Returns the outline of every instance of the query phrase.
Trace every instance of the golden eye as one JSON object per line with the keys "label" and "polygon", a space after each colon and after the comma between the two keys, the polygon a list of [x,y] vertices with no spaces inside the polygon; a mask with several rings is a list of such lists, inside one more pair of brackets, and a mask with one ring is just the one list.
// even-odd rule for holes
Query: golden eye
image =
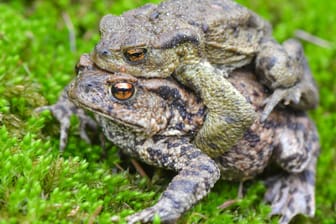
{"label": "golden eye", "polygon": [[124,56],[128,62],[129,62],[133,64],[137,64],[142,63],[145,59],[147,51],[147,49],[143,48],[132,48],[124,51]]}
{"label": "golden eye", "polygon": [[111,88],[111,92],[114,97],[119,100],[126,100],[132,97],[135,91],[133,84],[125,82],[121,82],[119,83],[115,83]]}

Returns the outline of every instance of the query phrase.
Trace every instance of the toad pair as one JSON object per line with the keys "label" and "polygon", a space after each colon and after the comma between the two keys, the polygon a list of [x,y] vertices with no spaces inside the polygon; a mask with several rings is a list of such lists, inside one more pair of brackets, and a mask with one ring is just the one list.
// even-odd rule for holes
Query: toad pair
{"label": "toad pair", "polygon": [[[157,213],[163,222],[172,222],[208,193],[219,178],[244,181],[253,178],[271,164],[276,164],[285,171],[267,182],[268,188],[265,199],[272,204],[272,213],[281,215],[280,223],[288,223],[293,216],[300,213],[312,216],[314,212],[314,193],[316,162],[319,149],[317,133],[314,125],[302,111],[317,106],[318,94],[300,45],[295,40],[290,40],[281,45],[272,39],[270,26],[254,13],[229,0],[190,1],[170,0],[157,5],[149,4],[118,16],[107,15],[100,22],[101,39],[90,56],[84,54],[78,65],[78,74],[56,104],[42,109],[50,109],[61,122],[61,148],[65,147],[69,122],[67,118],[73,113],[78,114],[83,125],[88,124],[101,127],[106,137],[128,154],[152,165],[174,170],[178,172],[155,205],[129,217],[129,223],[150,221]],[[82,109],[94,112],[95,121],[86,115]],[[273,109],[278,103],[283,104],[282,108]],[[81,136],[87,138],[82,127]],[[273,93],[268,94],[265,88]]]}

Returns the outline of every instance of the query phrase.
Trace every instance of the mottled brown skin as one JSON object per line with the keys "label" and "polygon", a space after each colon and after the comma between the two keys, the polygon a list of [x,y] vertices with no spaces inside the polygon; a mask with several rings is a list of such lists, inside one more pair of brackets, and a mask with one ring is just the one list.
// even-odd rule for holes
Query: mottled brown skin
{"label": "mottled brown skin", "polygon": [[[92,54],[92,59],[98,67],[111,72],[122,72],[138,77],[156,77],[165,78],[173,75],[179,82],[191,88],[202,100],[208,109],[208,116],[194,140],[211,156],[220,155],[232,147],[256,119],[256,115],[251,106],[239,92],[226,79],[235,68],[239,68],[251,63],[258,72],[258,82],[262,83],[273,91],[272,95],[265,99],[265,106],[262,117],[264,121],[276,105],[283,100],[284,104],[301,109],[307,109],[315,107],[318,101],[318,93],[305,59],[301,45],[293,40],[289,40],[280,45],[272,38],[270,25],[254,13],[234,2],[229,0],[167,0],[158,5],[148,4],[140,8],[126,12],[120,16],[107,15],[100,21],[101,40],[96,46]],[[213,138],[223,138],[221,144],[216,148],[210,147]]]}
{"label": "mottled brown skin", "polygon": [[[173,222],[208,193],[219,178],[242,181],[250,179],[261,173],[268,167],[272,168],[274,163],[284,170],[273,177],[266,180],[267,191],[264,198],[272,205],[272,215],[276,214],[280,215],[280,224],[288,223],[297,213],[314,216],[315,206],[314,196],[316,161],[319,150],[318,138],[315,126],[303,112],[287,108],[276,108],[265,121],[261,121],[264,99],[269,96],[257,80],[254,74],[246,70],[234,71],[234,75],[228,79],[232,84],[246,99],[251,104],[258,115],[257,119],[231,149],[216,157],[209,157],[195,141],[195,137],[203,124],[208,112],[202,101],[194,94],[171,78],[163,79],[154,78],[148,79],[139,78],[123,73],[108,73],[95,67],[90,60],[89,55],[83,55],[78,65],[78,75],[67,88],[68,96],[64,93],[57,104],[44,109],[50,109],[61,122],[69,122],[65,119],[60,119],[60,113],[64,117],[85,109],[93,112],[97,123],[102,129],[106,137],[129,155],[152,165],[177,171],[176,175],[155,205],[128,217],[128,223],[145,222],[150,222],[155,214],[159,215],[162,222]],[[120,100],[111,89],[115,84],[126,83],[134,87],[134,95],[126,99]],[[216,147],[223,139],[212,139],[212,146]],[[80,116],[85,124],[87,117]]]}

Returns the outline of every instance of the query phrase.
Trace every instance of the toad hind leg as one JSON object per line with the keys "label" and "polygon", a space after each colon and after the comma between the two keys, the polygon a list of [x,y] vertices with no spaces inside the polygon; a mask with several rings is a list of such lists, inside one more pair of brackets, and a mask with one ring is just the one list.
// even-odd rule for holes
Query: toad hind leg
{"label": "toad hind leg", "polygon": [[[298,146],[298,144],[286,144],[287,148],[283,148],[280,150],[290,151],[294,151],[295,153],[291,155],[287,153],[280,155],[276,155],[278,164],[287,171],[286,173],[270,178],[266,181],[267,191],[265,195],[265,200],[271,204],[272,210],[271,215],[280,215],[280,224],[287,224],[295,215],[300,214],[306,215],[310,217],[314,216],[315,210],[315,183],[316,163],[319,150],[318,138],[316,130],[313,124],[308,120],[308,126],[304,127],[309,130],[307,135],[303,140],[302,149],[291,149],[290,146]],[[303,156],[304,160],[299,161],[291,159],[299,156],[301,150],[305,155],[307,151],[307,156]]]}
{"label": "toad hind leg", "polygon": [[306,170],[299,174],[288,174],[274,177],[266,180],[267,191],[265,195],[265,201],[270,203],[272,209],[271,216],[276,215],[280,215],[279,224],[285,224],[289,223],[291,219],[295,216],[299,214],[303,214],[313,218],[315,210],[315,172],[308,170]]}

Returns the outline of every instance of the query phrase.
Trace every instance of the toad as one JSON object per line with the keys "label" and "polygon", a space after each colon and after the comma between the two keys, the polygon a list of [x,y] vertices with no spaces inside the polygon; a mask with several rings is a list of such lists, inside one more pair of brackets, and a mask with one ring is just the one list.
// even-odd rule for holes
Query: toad
{"label": "toad", "polygon": [[[265,106],[262,117],[263,121],[279,102],[304,110],[316,107],[318,100],[318,91],[305,70],[306,62],[301,45],[296,40],[288,40],[281,45],[273,39],[270,24],[251,11],[231,0],[167,0],[158,5],[148,4],[142,7],[126,12],[120,16],[107,15],[103,17],[100,23],[101,40],[96,46],[92,54],[92,59],[97,66],[105,70],[113,72],[122,72],[137,77],[151,78],[156,77],[162,78],[173,76],[181,83],[191,88],[202,99],[208,110],[207,116],[201,129],[195,137],[195,141],[211,156],[220,155],[231,147],[242,137],[246,130],[255,120],[257,116],[251,106],[239,92],[226,79],[231,76],[233,70],[250,64],[257,70],[258,81],[268,87],[273,92],[265,100]],[[211,147],[210,139],[221,138],[222,142],[217,148]]]}
{"label": "toad", "polygon": [[[195,139],[205,121],[208,111],[203,102],[197,95],[170,77],[145,79],[137,77],[124,73],[110,73],[100,69],[95,66],[88,55],[83,55],[77,67],[78,75],[68,87],[55,105],[44,107],[39,110],[50,109],[56,117],[61,118],[68,117],[79,112],[79,118],[84,123],[91,124],[91,118],[83,116],[83,109],[90,111],[94,114],[96,125],[100,127],[108,140],[117,145],[123,152],[148,164],[176,171],[177,173],[159,199],[153,206],[128,217],[128,223],[150,222],[156,214],[163,223],[175,221],[186,211],[205,196],[206,196],[219,178],[230,180],[245,181],[253,178],[268,168],[275,166],[279,167],[280,171],[266,181],[267,190],[264,198],[272,205],[272,215],[280,215],[279,223],[283,224],[287,223],[297,214],[313,216],[315,211],[315,199],[314,194],[315,184],[316,162],[319,151],[318,135],[314,124],[307,116],[305,112],[287,107],[274,109],[266,119],[262,121],[263,109],[263,102],[269,95],[257,79],[255,74],[248,70],[235,70],[231,76],[227,79],[252,106],[256,114],[257,118],[231,148],[220,155],[210,156],[204,152],[202,146]],[[208,140],[214,148],[224,139],[218,138]],[[66,129],[62,129],[62,136],[67,136]],[[62,124],[67,119],[59,119]]]}

